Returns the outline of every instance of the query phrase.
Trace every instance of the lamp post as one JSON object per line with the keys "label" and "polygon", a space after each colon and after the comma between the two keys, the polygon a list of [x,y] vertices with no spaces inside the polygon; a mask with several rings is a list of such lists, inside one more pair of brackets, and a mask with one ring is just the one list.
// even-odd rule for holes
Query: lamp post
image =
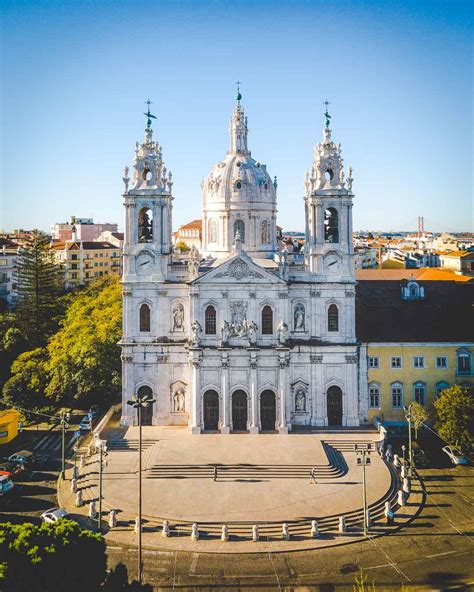
{"label": "lamp post", "polygon": [[360,449],[356,443],[354,446],[357,458],[357,464],[362,466],[363,484],[363,528],[364,536],[367,536],[368,532],[368,525],[367,514],[368,510],[367,503],[366,480],[366,475],[365,471],[366,465],[372,464],[370,457],[372,445],[369,443],[366,447]]}
{"label": "lamp post", "polygon": [[96,437],[95,442],[95,446],[99,453],[99,500],[98,523],[98,529],[101,533],[102,523],[102,510],[103,488],[103,475],[104,457],[107,456],[107,444],[105,440],[100,440],[100,438]]}
{"label": "lamp post", "polygon": [[403,444],[401,447],[403,457],[403,461],[404,467],[406,464],[406,446]]}
{"label": "lamp post", "polygon": [[60,417],[60,421],[62,433],[62,455],[61,474],[61,478],[64,479],[65,473],[65,432],[69,427],[70,413],[61,413]]}
{"label": "lamp post", "polygon": [[143,566],[142,557],[142,409],[146,408],[154,403],[155,399],[148,395],[134,395],[130,401],[126,403],[137,410],[137,415],[139,430],[139,484],[138,507],[138,517],[139,521],[138,528],[138,580],[141,585],[142,583]]}
{"label": "lamp post", "polygon": [[409,449],[408,453],[409,465],[409,473],[410,475],[412,470],[413,464],[413,460],[412,437],[411,423],[412,415],[411,416],[412,409],[412,404],[408,405],[409,406],[404,406],[405,416],[408,423],[408,443]]}

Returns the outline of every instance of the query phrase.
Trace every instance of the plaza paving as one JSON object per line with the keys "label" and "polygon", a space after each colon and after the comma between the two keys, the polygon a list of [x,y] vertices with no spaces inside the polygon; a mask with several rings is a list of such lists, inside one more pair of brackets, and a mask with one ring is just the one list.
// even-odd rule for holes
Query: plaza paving
{"label": "plaza paving", "polygon": [[[227,523],[236,551],[257,551],[251,540],[252,524],[258,524],[263,539],[274,547],[306,548],[344,542],[360,536],[362,517],[362,470],[357,464],[354,444],[372,444],[371,464],[366,468],[368,504],[375,518],[383,519],[384,501],[389,500],[394,504],[397,485],[392,471],[374,450],[379,437],[375,431],[327,432],[282,435],[276,434],[209,434],[194,436],[185,428],[169,427],[144,427],[143,432],[143,491],[144,545],[185,549],[196,544],[189,536],[193,522],[198,522],[202,539],[199,543],[208,551],[230,551],[229,543],[221,543],[219,539],[222,525]],[[102,435],[108,442],[107,464],[103,476],[104,511],[117,510],[119,525],[107,533],[108,539],[134,544],[133,522],[137,514],[138,494],[138,428],[105,429]],[[79,485],[85,502],[98,499],[98,465],[94,455],[81,470]],[[60,501],[73,513],[87,513],[87,506],[76,509],[68,481],[60,485]],[[336,538],[339,515],[347,516],[351,532]],[[328,534],[316,540],[309,536],[312,519],[318,520],[321,532]],[[162,538],[159,534],[164,519],[169,520],[172,531],[170,539]],[[284,521],[289,524],[292,542],[282,541],[281,526]],[[315,481],[310,478],[314,468]]]}

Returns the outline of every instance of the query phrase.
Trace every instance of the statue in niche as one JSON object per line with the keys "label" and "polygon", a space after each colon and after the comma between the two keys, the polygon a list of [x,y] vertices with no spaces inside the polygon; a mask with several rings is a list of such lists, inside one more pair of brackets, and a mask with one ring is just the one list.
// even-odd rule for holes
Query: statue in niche
{"label": "statue in niche", "polygon": [[152,242],[152,220],[150,220],[149,211],[151,211],[147,208],[142,208],[139,213],[138,226],[138,236],[139,242]]}
{"label": "statue in niche", "polygon": [[305,331],[305,309],[303,304],[296,304],[294,311],[294,331]]}
{"label": "statue in niche", "polygon": [[174,307],[173,314],[173,331],[180,331],[184,330],[184,309],[183,304],[179,303]]}
{"label": "statue in niche", "polygon": [[191,329],[192,333],[191,342],[192,346],[199,346],[200,340],[202,336],[202,328],[200,324],[196,319],[191,325]]}
{"label": "statue in niche", "polygon": [[306,395],[304,390],[302,389],[298,389],[295,396],[295,411],[300,412],[304,412],[306,409]]}
{"label": "statue in niche", "polygon": [[278,341],[280,345],[285,345],[288,339],[289,332],[288,325],[282,320],[279,325],[277,329],[277,331]]}
{"label": "statue in niche", "polygon": [[224,347],[229,344],[228,343],[229,339],[231,335],[231,327],[228,321],[224,320],[224,321],[221,327],[221,346]]}
{"label": "statue in niche", "polygon": [[182,386],[178,388],[174,394],[173,399],[173,412],[176,413],[183,413],[185,410],[185,390]]}

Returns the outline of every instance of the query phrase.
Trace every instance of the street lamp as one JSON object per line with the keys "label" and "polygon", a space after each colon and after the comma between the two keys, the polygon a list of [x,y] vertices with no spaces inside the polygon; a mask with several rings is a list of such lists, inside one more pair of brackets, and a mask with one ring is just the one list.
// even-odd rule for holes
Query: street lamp
{"label": "street lamp", "polygon": [[142,410],[153,404],[156,400],[147,394],[142,396],[138,395],[134,395],[130,401],[126,403],[137,410],[137,414],[139,430],[139,479],[138,514],[139,523],[138,526],[138,580],[141,585],[142,583],[143,564],[142,561]]}
{"label": "street lamp", "polygon": [[96,436],[95,441],[95,446],[99,453],[99,500],[98,523],[98,529],[101,533],[102,523],[102,508],[103,476],[104,456],[107,456],[107,444],[105,440],[100,440],[100,438]]}
{"label": "street lamp", "polygon": [[353,445],[355,450],[357,458],[357,465],[362,466],[363,482],[363,526],[364,536],[367,536],[368,532],[368,519],[367,513],[368,511],[367,502],[366,481],[365,466],[371,464],[370,454],[371,454],[372,445],[370,443],[364,448],[359,448],[357,444]]}
{"label": "street lamp", "polygon": [[404,443],[401,447],[403,458],[404,467],[406,464],[406,447]]}
{"label": "street lamp", "polygon": [[413,464],[413,460],[412,437],[411,423],[412,417],[412,404],[408,405],[409,406],[404,406],[405,416],[408,423],[408,436],[409,452],[408,456],[409,460],[409,467],[410,475],[412,470]]}
{"label": "street lamp", "polygon": [[65,432],[69,427],[70,413],[61,413],[60,417],[60,421],[62,433],[62,451],[61,478],[64,479],[65,473]]}

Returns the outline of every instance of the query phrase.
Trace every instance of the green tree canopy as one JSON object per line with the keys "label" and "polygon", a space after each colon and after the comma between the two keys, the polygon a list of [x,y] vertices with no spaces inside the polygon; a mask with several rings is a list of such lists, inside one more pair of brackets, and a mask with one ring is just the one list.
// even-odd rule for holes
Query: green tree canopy
{"label": "green tree canopy", "polygon": [[38,526],[29,523],[17,524],[5,523],[0,525],[0,589],[4,592],[75,592],[96,592],[105,579],[106,569],[105,543],[100,535],[83,529],[75,522],[68,520],[61,520],[54,524],[42,524]]}
{"label": "green tree canopy", "polygon": [[120,350],[117,344],[122,334],[122,301],[121,288],[118,277],[111,277],[96,281],[84,290],[75,294],[61,323],[62,327],[50,340],[47,347],[48,359],[46,366],[48,377],[48,383],[45,390],[47,396],[57,401],[72,398],[79,399],[91,393],[114,395],[120,388],[121,369]]}
{"label": "green tree canopy", "polygon": [[437,416],[436,428],[440,437],[451,445],[461,449],[464,452],[470,452],[474,443],[474,398],[469,389],[456,385],[442,391],[438,399],[434,401],[434,406]]}
{"label": "green tree canopy", "polygon": [[411,406],[411,419],[413,427],[415,431],[415,438],[419,437],[418,436],[418,432],[423,423],[429,418],[429,415],[425,408],[418,402],[412,402],[410,408]]}
{"label": "green tree canopy", "polygon": [[47,357],[47,352],[46,348],[36,348],[36,349],[20,354],[13,363],[11,368],[12,376],[5,384],[3,388],[3,399],[9,404],[27,408],[32,408],[41,406],[45,403],[44,394],[47,383],[46,365]]}
{"label": "green tree canopy", "polygon": [[63,304],[60,295],[63,291],[60,268],[54,261],[53,254],[49,248],[49,237],[41,231],[35,230],[25,245],[20,248],[15,267],[15,281],[17,285],[18,300],[14,310],[15,314],[15,324],[27,338],[31,346],[42,345],[57,327],[58,318],[63,308]]}

